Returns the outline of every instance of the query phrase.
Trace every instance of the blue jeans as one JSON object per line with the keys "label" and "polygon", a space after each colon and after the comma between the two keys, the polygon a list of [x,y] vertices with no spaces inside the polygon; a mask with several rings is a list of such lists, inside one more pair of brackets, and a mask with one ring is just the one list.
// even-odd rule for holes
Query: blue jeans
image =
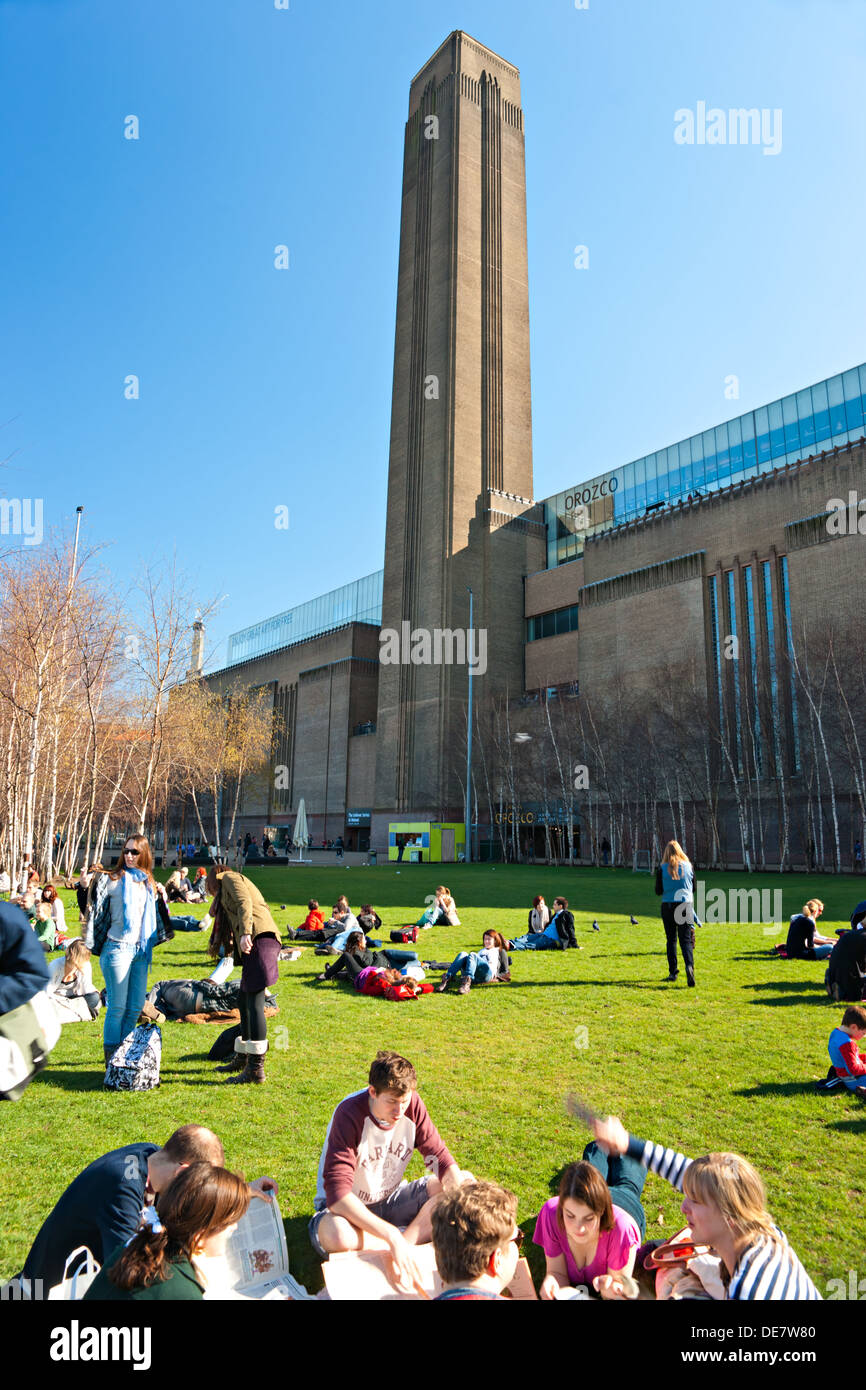
{"label": "blue jeans", "polygon": [[417,952],[398,949],[393,949],[387,948],[383,952],[393,967],[398,968],[411,963],[419,963],[419,958]]}
{"label": "blue jeans", "polygon": [[526,932],[522,937],[512,941],[510,950],[533,950],[558,949],[559,942],[543,933]]}
{"label": "blue jeans", "polygon": [[106,986],[106,1008],[104,1028],[104,1045],[116,1047],[135,1026],[147,994],[147,978],[151,962],[152,946],[141,950],[137,942],[128,944],[109,940],[104,945],[99,959]]}
{"label": "blue jeans", "polygon": [[833,945],[816,945],[814,948],[814,959],[824,959],[830,956],[833,949]]}
{"label": "blue jeans", "polygon": [[607,1155],[595,1141],[591,1141],[584,1150],[582,1158],[596,1168],[608,1186],[613,1204],[623,1210],[634,1219],[638,1227],[642,1242],[646,1237],[646,1216],[641,1199],[647,1171],[642,1163],[628,1155]]}
{"label": "blue jeans", "polygon": [[480,959],[476,952],[460,952],[449,967],[445,977],[451,979],[460,971],[474,981],[482,983],[491,979],[494,973],[487,962]]}
{"label": "blue jeans", "polygon": [[201,931],[201,921],[192,915],[172,916],[171,919],[172,928],[176,931],[186,932]]}

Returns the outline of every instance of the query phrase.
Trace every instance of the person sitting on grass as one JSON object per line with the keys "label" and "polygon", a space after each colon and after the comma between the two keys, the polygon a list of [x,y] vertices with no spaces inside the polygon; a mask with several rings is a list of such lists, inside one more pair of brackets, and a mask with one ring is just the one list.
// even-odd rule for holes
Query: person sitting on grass
{"label": "person sitting on grass", "polygon": [[475,1182],[463,1186],[456,1193],[441,1200],[432,1213],[432,1238],[438,1271],[444,1286],[435,1301],[501,1300],[501,1291],[511,1283],[515,1274],[524,1233],[516,1225],[517,1198],[513,1193],[490,1182]]}
{"label": "person sitting on grass", "polygon": [[308,902],[308,914],[304,921],[294,934],[297,939],[316,939],[320,941],[324,940],[324,915],[317,900],[311,898]]}
{"label": "person sitting on grass", "polygon": [[801,913],[792,916],[787,936],[786,949],[788,959],[821,959],[829,957],[835,944],[835,939],[821,936],[816,933],[816,923],[825,908],[821,900],[813,899],[805,903]]}
{"label": "person sitting on grass", "polygon": [[457,914],[455,902],[447,886],[441,885],[436,889],[432,902],[429,902],[415,926],[426,928],[438,925],[448,925],[457,926],[461,925]]}
{"label": "person sitting on grass", "polygon": [[[379,1051],[371,1064],[367,1086],[341,1101],[330,1119],[319,1163],[314,1213],[309,1225],[310,1242],[323,1261],[332,1253],[385,1246],[390,1255],[395,1277],[400,1286],[421,1291],[423,1286],[413,1255],[413,1247],[431,1240],[431,1214],[442,1193],[452,1193],[473,1176],[462,1172],[437,1131],[417,1092],[417,1072],[409,1061],[393,1051]],[[416,1148],[425,1160],[427,1175],[408,1184],[402,1177]]]}
{"label": "person sitting on grass", "polygon": [[82,938],[75,938],[67,947],[63,958],[56,960],[51,967],[52,972],[48,990],[61,1025],[74,1021],[93,1021],[98,1015],[100,1004],[99,993],[95,991],[92,976],[91,953]]}
{"label": "person sitting on grass", "polygon": [[840,935],[831,953],[825,977],[828,993],[836,1002],[849,1001],[859,1001],[866,997],[866,932],[859,926]]}
{"label": "person sitting on grass", "polygon": [[728,1300],[749,1301],[819,1300],[821,1296],[786,1239],[766,1210],[765,1188],[757,1172],[748,1161],[735,1153],[718,1152],[693,1160],[674,1151],[630,1135],[617,1117],[596,1118],[589,1124],[599,1145],[609,1154],[626,1155],[639,1160],[643,1166],[665,1178],[677,1190],[686,1193],[681,1208],[696,1244],[707,1244],[723,1263]]}
{"label": "person sitting on grass", "polygon": [[350,933],[342,954],[316,978],[320,981],[331,980],[344,973],[354,984],[362,970],[373,967],[388,970],[395,966],[414,962],[418,964],[418,954],[413,951],[373,951],[369,949],[363,932],[358,931]]}
{"label": "person sitting on grass", "polygon": [[575,928],[573,915],[568,908],[568,899],[558,896],[554,901],[554,915],[542,932],[528,932],[507,944],[509,950],[538,950],[575,948],[580,949],[576,940]]}
{"label": "person sitting on grass", "polygon": [[351,910],[345,895],[340,895],[333,909],[331,917],[324,925],[324,932],[325,940],[333,950],[342,951],[350,933],[359,930],[359,924],[358,920]]}
{"label": "person sitting on grass", "polygon": [[528,919],[528,933],[542,934],[550,923],[551,917],[550,910],[543,896],[538,895],[533,898],[533,905],[529,912]]}
{"label": "person sitting on grass", "polygon": [[511,981],[510,965],[503,938],[498,932],[490,930],[484,933],[481,947],[478,951],[458,953],[448,968],[446,973],[436,988],[440,993],[445,990],[458,973],[462,973],[462,979],[457,993],[467,995],[474,983]]}
{"label": "person sitting on grass", "polygon": [[50,903],[42,900],[36,907],[33,928],[44,951],[48,953],[56,949],[56,932]]}
{"label": "person sitting on grass", "polygon": [[[224,1266],[226,1243],[249,1207],[250,1191],[241,1176],[207,1162],[194,1162],[184,1169],[157,1198],[147,1220],[131,1241],[113,1251],[85,1294],[84,1301],[195,1301],[203,1299],[210,1279],[226,1282]],[[207,1276],[197,1264],[198,1257],[209,1266]]]}
{"label": "person sitting on grass", "polygon": [[[98,1261],[104,1264],[116,1247],[131,1239],[140,1225],[144,1209],[190,1164],[203,1160],[221,1167],[225,1161],[222,1143],[212,1131],[192,1123],[175,1130],[162,1148],[156,1143],[138,1142],[118,1148],[92,1161],[66,1188],[41,1226],[17,1282],[33,1298],[41,1295],[31,1292],[41,1284],[43,1295],[62,1280],[67,1256],[79,1246],[86,1245]],[[269,1193],[278,1190],[274,1179],[263,1177],[248,1185],[253,1195],[270,1202]]]}
{"label": "person sitting on grass", "polygon": [[187,902],[204,902],[207,897],[206,881],[207,875],[207,870],[200,865],[196,871],[195,879],[187,898]]}
{"label": "person sitting on grass", "polygon": [[866,1034],[866,1009],[860,1006],[846,1008],[840,1025],[831,1032],[828,1044],[828,1051],[837,1076],[841,1078],[846,1088],[866,1100],[866,1058],[859,1052],[858,1043]]}
{"label": "person sitting on grass", "polygon": [[647,1171],[639,1161],[626,1155],[608,1157],[595,1141],[586,1147],[583,1160],[569,1165],[562,1174],[558,1196],[545,1203],[539,1214],[532,1240],[546,1251],[546,1274],[539,1291],[540,1299],[553,1300],[561,1288],[589,1285],[605,1299],[622,1299],[628,1297],[622,1276],[631,1276],[646,1226],[641,1197]]}
{"label": "person sitting on grass", "polygon": [[55,928],[55,935],[57,939],[65,939],[66,935],[65,909],[64,904],[53,884],[49,884],[41,891],[42,902],[50,904],[51,913]]}

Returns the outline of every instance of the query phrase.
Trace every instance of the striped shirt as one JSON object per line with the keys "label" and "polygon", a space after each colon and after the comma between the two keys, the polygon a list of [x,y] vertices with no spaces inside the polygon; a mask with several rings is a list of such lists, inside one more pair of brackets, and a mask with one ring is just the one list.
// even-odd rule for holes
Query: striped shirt
{"label": "striped shirt", "polygon": [[[728,1300],[751,1301],[767,1300],[771,1301],[820,1300],[821,1296],[782,1232],[775,1226],[775,1239],[762,1235],[755,1236],[740,1256],[732,1274],[727,1294]],[[670,1183],[677,1191],[682,1191],[685,1174],[693,1160],[675,1151],[629,1134],[628,1153]]]}

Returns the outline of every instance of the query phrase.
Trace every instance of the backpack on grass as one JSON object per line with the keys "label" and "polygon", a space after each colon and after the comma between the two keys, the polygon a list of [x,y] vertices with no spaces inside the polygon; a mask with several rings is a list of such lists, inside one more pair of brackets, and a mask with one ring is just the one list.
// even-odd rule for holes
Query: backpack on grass
{"label": "backpack on grass", "polygon": [[161,1031],[157,1025],[152,1023],[139,1025],[123,1039],[113,1054],[108,1064],[103,1084],[106,1089],[121,1091],[146,1091],[158,1087],[160,1083],[161,1043]]}
{"label": "backpack on grass", "polygon": [[395,943],[414,943],[418,940],[419,930],[418,925],[407,925],[390,931],[390,940]]}

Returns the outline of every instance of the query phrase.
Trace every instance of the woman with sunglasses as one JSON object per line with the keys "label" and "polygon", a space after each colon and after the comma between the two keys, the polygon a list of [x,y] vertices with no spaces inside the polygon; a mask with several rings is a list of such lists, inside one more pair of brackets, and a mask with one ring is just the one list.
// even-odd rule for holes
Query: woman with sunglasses
{"label": "woman with sunglasses", "polygon": [[99,957],[106,988],[106,1007],[104,1029],[104,1058],[106,1066],[119,1044],[135,1026],[145,1000],[153,947],[157,940],[157,893],[152,873],[153,861],[149,843],[143,835],[134,834],[127,837],[117,868],[100,880],[85,935],[86,945]]}

